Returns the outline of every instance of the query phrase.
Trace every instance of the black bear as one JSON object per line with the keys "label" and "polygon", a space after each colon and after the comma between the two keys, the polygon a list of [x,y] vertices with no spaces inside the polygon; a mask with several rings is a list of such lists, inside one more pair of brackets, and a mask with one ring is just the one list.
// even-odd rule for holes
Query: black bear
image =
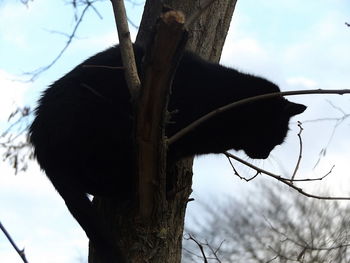
{"label": "black bear", "polygon": [[[88,59],[50,86],[43,94],[38,104],[35,118],[30,128],[30,140],[34,147],[36,157],[41,167],[65,201],[70,211],[80,224],[102,257],[109,253],[108,238],[91,206],[86,194],[110,196],[124,200],[130,198],[132,181],[130,174],[132,162],[132,138],[133,112],[123,70],[116,68],[122,66],[119,46],[115,46]],[[302,113],[306,107],[289,101],[280,96],[243,105],[218,115],[204,123],[170,146],[169,151],[172,161],[188,156],[211,153],[220,153],[229,149],[242,150],[251,158],[267,158],[272,149],[283,142],[287,134],[289,121],[292,116]],[[276,85],[266,79],[242,73],[218,64],[208,62],[189,52],[185,52],[181,60],[174,78],[168,109],[171,113],[171,120],[166,128],[166,135],[171,136],[200,117],[219,107],[248,97],[280,91]],[[135,47],[136,60],[139,70],[143,54],[143,49]]]}

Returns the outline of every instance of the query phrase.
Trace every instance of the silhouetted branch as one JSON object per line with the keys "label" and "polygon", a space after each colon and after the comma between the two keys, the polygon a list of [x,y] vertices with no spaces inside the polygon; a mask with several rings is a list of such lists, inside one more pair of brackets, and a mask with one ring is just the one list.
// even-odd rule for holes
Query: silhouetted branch
{"label": "silhouetted branch", "polygon": [[[159,208],[166,203],[166,193],[164,192],[166,181],[166,150],[164,136],[164,131],[168,100],[170,92],[170,89],[174,74],[186,44],[188,34],[184,27],[185,19],[183,13],[175,10],[171,10],[162,13],[154,28],[153,38],[145,54],[143,76],[142,91],[138,100],[136,115],[135,132],[135,137],[137,145],[136,151],[137,171],[139,186],[138,196],[139,200],[139,213],[144,219],[149,220],[154,212],[154,208]],[[154,182],[158,182],[156,188]]]}
{"label": "silhouetted branch", "polygon": [[123,0],[111,0],[113,7],[114,13],[118,34],[122,59],[123,63],[123,67],[125,68],[125,77],[130,94],[134,99],[138,94],[140,89],[141,83],[137,71],[133,47],[131,40],[130,33],[127,21],[127,17],[125,8]]}
{"label": "silhouetted branch", "polygon": [[306,242],[301,242],[293,238],[292,238],[285,233],[279,230],[275,227],[273,225],[265,216],[264,218],[265,220],[269,226],[272,230],[273,231],[279,235],[284,237],[284,238],[283,242],[287,241],[291,242],[294,246],[300,247],[302,249],[300,253],[298,255],[296,259],[294,258],[287,257],[284,255],[280,255],[280,253],[275,250],[270,246],[270,249],[276,252],[276,258],[281,257],[291,260],[299,262],[308,250],[311,251],[324,251],[337,250],[341,248],[348,247],[350,247],[350,243],[339,244],[335,245],[325,246],[317,246],[311,243],[312,244],[310,244]]}
{"label": "silhouetted branch", "polygon": [[314,166],[314,168],[318,165],[322,158],[323,157],[326,155],[327,150],[333,139],[336,131],[341,124],[347,119],[350,117],[350,114],[345,112],[343,109],[333,104],[331,101],[327,100],[327,101],[331,106],[333,108],[342,114],[342,116],[337,118],[322,118],[311,120],[304,121],[303,123],[307,123],[323,121],[335,121],[331,134],[326,145],[321,150],[319,154],[319,157]]}
{"label": "silhouetted branch", "polygon": [[168,140],[168,144],[170,145],[194,129],[201,124],[215,116],[233,108],[240,106],[244,104],[266,99],[283,96],[301,95],[312,94],[340,94],[338,95],[350,94],[350,89],[334,90],[328,90],[314,89],[312,90],[304,90],[292,91],[278,92],[260,95],[243,99],[221,107],[205,115],[193,122],[189,125],[178,132],[170,138]]}
{"label": "silhouetted branch", "polygon": [[294,180],[297,172],[299,168],[300,163],[302,158],[302,149],[303,151],[302,145],[302,141],[301,134],[303,130],[302,125],[301,127],[301,122],[298,121],[299,133],[297,134],[299,141],[299,154],[295,169],[294,170],[291,178],[291,182],[292,184]]}
{"label": "silhouetted branch", "polygon": [[138,27],[130,18],[127,18],[127,20],[131,26],[135,28],[137,31],[139,29],[139,25]]}
{"label": "silhouetted branch", "polygon": [[52,67],[61,57],[70,45],[75,37],[78,29],[85,16],[87,11],[91,8],[96,12],[99,17],[100,17],[100,15],[94,7],[93,4],[100,0],[94,0],[88,1],[90,0],[85,0],[84,3],[86,5],[77,21],[75,26],[72,32],[68,35],[68,39],[65,45],[64,46],[55,58],[47,65],[30,72],[25,72],[24,75],[28,75],[32,77],[27,81],[34,81],[41,74]]}
{"label": "silhouetted branch", "polygon": [[[72,35],[64,32],[63,32],[55,30],[47,29],[48,28],[43,28],[43,30],[51,34],[55,34],[63,36],[67,38],[70,38],[71,36]],[[75,35],[73,38],[77,38]]]}
{"label": "silhouetted branch", "polygon": [[16,245],[14,241],[6,229],[2,224],[0,221],[0,228],[13,247],[19,255],[24,263],[28,263],[27,259],[26,258],[24,249],[19,249],[17,245]]}
{"label": "silhouetted branch", "polygon": [[[224,242],[224,240],[222,241],[221,242],[217,248],[215,249],[207,242],[209,241],[202,242],[196,239],[192,234],[188,233],[186,234],[188,237],[185,236],[184,239],[193,241],[198,247],[200,249],[201,255],[198,255],[189,250],[185,248],[184,249],[186,252],[190,254],[199,258],[203,259],[204,263],[208,263],[208,259],[215,260],[220,263],[221,263],[221,261],[218,256],[218,253],[221,247]],[[213,256],[210,257],[206,256],[205,251],[205,247],[208,248]]]}
{"label": "silhouetted branch", "polygon": [[34,1],[32,0],[20,0],[22,4],[26,5],[27,7],[28,5],[29,1]]}
{"label": "silhouetted branch", "polygon": [[6,136],[9,131],[15,126],[19,124],[22,120],[22,118],[28,117],[32,112],[30,108],[31,107],[25,106],[22,108],[18,108],[13,112],[12,112],[8,118],[8,122],[12,120],[15,116],[20,115],[19,119],[17,120],[6,129],[0,136],[0,138]]}
{"label": "silhouetted branch", "polygon": [[[201,212],[191,218],[193,222],[192,228],[185,230],[191,232],[192,236],[198,240],[209,240],[211,245],[217,246],[225,240],[224,245],[220,248],[219,255],[223,262],[247,263],[300,262],[331,262],[344,263],[349,261],[349,235],[348,230],[350,202],[321,202],[315,199],[309,199],[293,191],[289,191],[276,182],[263,180],[262,184],[239,195],[228,195],[225,203],[214,200],[203,202]],[[185,251],[184,256],[184,263],[201,262],[194,259],[199,256],[193,253],[194,243],[184,240]],[[209,254],[205,246],[207,258]]]}
{"label": "silhouetted branch", "polygon": [[30,108],[26,106],[22,108],[18,108],[9,116],[8,121],[14,120],[12,124],[3,132],[0,135],[0,147],[6,149],[2,154],[4,160],[9,160],[10,164],[14,169],[16,174],[20,171],[25,171],[27,168],[27,164],[26,160],[30,159],[33,157],[31,149],[26,135],[28,128],[32,111]]}
{"label": "silhouetted branch", "polygon": [[[279,175],[275,175],[266,170],[265,170],[254,165],[248,162],[243,160],[236,156],[228,152],[224,152],[223,154],[227,157],[233,170],[235,175],[239,177],[239,178],[248,182],[255,178],[256,178],[256,176],[262,173],[274,177],[272,176],[276,176],[278,177],[274,179],[278,179],[283,180],[289,182],[303,182],[320,181],[322,180],[330,174],[333,170],[335,166],[334,164],[329,171],[324,175],[321,177],[315,178],[311,178],[293,179],[293,180]],[[234,159],[253,169],[257,171],[257,174],[250,178],[246,178],[240,175],[230,159],[230,158]]]}
{"label": "silhouetted branch", "polygon": [[327,174],[317,179],[301,179],[297,180],[295,179],[293,180],[285,178],[281,176],[260,168],[236,156],[228,152],[224,152],[223,154],[257,171],[258,174],[265,174],[276,179],[281,182],[287,185],[305,196],[318,199],[327,200],[350,200],[350,197],[334,197],[320,196],[312,194],[306,192],[301,188],[294,185],[293,182],[300,181],[308,181],[321,180],[323,179],[331,173],[334,167],[334,165]]}
{"label": "silhouetted branch", "polygon": [[203,259],[205,263],[208,263],[207,258],[204,251],[203,245],[198,241],[190,234],[188,234],[188,238],[186,238],[184,239],[191,240],[196,243],[196,244],[199,248],[201,252],[202,256]]}
{"label": "silhouetted branch", "polygon": [[246,180],[244,181],[248,182],[252,180],[257,177],[260,173],[258,170],[255,175],[253,177],[249,178],[244,177],[240,175],[234,166],[230,158],[230,156],[229,156],[225,154],[225,155],[227,158],[233,170],[235,175],[239,177],[242,180]]}

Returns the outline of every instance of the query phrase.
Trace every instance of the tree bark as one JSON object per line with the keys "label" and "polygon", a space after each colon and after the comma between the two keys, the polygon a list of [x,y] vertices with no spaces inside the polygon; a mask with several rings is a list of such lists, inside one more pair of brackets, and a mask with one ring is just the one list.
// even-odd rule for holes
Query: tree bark
{"label": "tree bark", "polygon": [[[179,263],[181,259],[182,238],[185,213],[189,195],[191,194],[193,158],[187,158],[166,169],[167,184],[171,186],[171,192],[167,193],[166,212],[161,216],[155,212],[152,216],[151,224],[145,224],[139,214],[138,209],[134,202],[122,204],[116,200],[94,198],[94,203],[110,232],[116,237],[115,246],[119,246],[128,262],[140,262]],[[189,37],[186,48],[195,52],[206,59],[215,62],[219,61],[223,45],[228,31],[236,0],[217,0],[189,28]],[[145,6],[144,12],[136,42],[145,47],[152,37],[152,27],[162,11],[162,2],[175,10],[183,11],[187,17],[200,8],[200,1],[176,0],[161,1],[157,0],[147,0]],[[90,245],[89,256],[89,263],[99,263],[98,258]]]}
{"label": "tree bark", "polygon": [[[223,45],[225,41],[237,0],[216,0],[190,28],[188,29],[190,34],[186,49],[194,52],[206,59],[217,63],[220,59]],[[201,7],[201,3],[203,0],[190,1],[186,0],[166,0],[162,1],[156,0],[148,0],[146,2],[139,31],[135,42],[145,47],[150,40],[150,39],[153,25],[160,14],[162,9],[162,2],[175,10],[179,10],[185,13],[185,16],[188,17]]]}

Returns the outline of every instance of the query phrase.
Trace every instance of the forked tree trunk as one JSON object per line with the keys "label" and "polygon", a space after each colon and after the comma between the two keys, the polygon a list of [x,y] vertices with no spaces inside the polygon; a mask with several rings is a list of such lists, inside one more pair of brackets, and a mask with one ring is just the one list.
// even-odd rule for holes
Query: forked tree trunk
{"label": "forked tree trunk", "polygon": [[[137,209],[132,203],[126,204],[120,204],[111,200],[95,199],[94,203],[111,232],[117,237],[114,243],[120,247],[129,262],[179,263],[181,259],[182,238],[185,213],[188,199],[191,192],[192,178],[192,169],[193,157],[179,162],[172,167],[167,167],[167,179],[171,184],[171,192],[168,196],[166,206],[159,210],[164,212],[160,214],[154,213],[150,224],[145,224],[139,216]],[[187,44],[187,49],[192,50],[204,58],[218,63],[235,6],[237,0],[216,0],[199,18],[189,29],[189,38]],[[136,42],[144,47],[151,37],[152,27],[161,12],[162,6],[159,0],[148,0],[145,5],[145,9]],[[175,10],[181,10],[188,17],[207,1],[201,0],[192,1],[186,0],[167,0],[163,3]],[[89,257],[89,263],[99,263],[94,251],[90,246]]]}

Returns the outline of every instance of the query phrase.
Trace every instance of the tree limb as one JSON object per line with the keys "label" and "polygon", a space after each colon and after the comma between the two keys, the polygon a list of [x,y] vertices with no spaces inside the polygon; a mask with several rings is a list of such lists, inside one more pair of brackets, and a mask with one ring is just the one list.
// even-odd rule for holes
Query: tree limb
{"label": "tree limb", "polygon": [[[176,11],[169,11],[161,15],[155,29],[156,31],[152,45],[148,49],[144,58],[145,66],[142,91],[137,105],[136,126],[137,162],[137,172],[139,188],[139,212],[143,219],[150,219],[154,208],[162,205],[155,205],[155,199],[160,203],[166,200],[165,191],[165,171],[166,153],[164,141],[164,127],[168,98],[172,79],[181,56],[187,39],[187,35],[184,28],[185,19],[183,13]],[[159,197],[156,197],[159,191]]]}
{"label": "tree limb", "polygon": [[[59,60],[70,45],[75,37],[77,31],[87,12],[89,8],[92,8],[97,12],[93,5],[98,0],[94,0],[92,1],[88,1],[85,3],[86,5],[81,14],[74,27],[73,31],[68,35],[68,39],[66,43],[59,53],[57,55],[48,65],[38,68],[35,70],[28,72],[24,72],[24,76],[25,75],[31,76],[29,80],[27,81],[32,81],[36,80],[38,76],[44,72],[49,69]],[[28,0],[25,2],[27,3],[29,1]]]}
{"label": "tree limb", "polygon": [[111,0],[113,7],[114,14],[117,28],[121,53],[124,69],[125,67],[125,77],[131,96],[134,100],[138,95],[140,89],[141,83],[137,71],[133,47],[130,36],[130,31],[129,31],[126,12],[123,0]]}
{"label": "tree limb", "polygon": [[252,97],[246,98],[221,107],[213,111],[212,111],[193,122],[189,125],[178,132],[170,138],[168,140],[168,144],[170,145],[188,133],[195,128],[209,119],[221,113],[231,109],[242,105],[260,100],[277,97],[284,96],[300,95],[311,94],[337,94],[341,95],[346,94],[350,94],[350,89],[334,90],[330,90],[315,89],[311,90],[306,90],[290,91],[270,93]]}
{"label": "tree limb", "polygon": [[[317,199],[328,200],[350,200],[350,197],[338,197],[320,196],[312,194],[306,192],[301,188],[294,185],[293,182],[297,180],[295,180],[291,181],[290,179],[286,179],[280,176],[263,169],[251,164],[248,162],[228,152],[224,152],[225,155],[255,170],[259,173],[265,174],[276,179],[281,182],[287,185],[300,193],[305,196]],[[334,166],[333,166],[331,170],[325,175],[327,176],[332,170]],[[322,177],[323,178],[326,176]]]}
{"label": "tree limb", "polygon": [[301,127],[301,122],[298,121],[298,125],[299,129],[300,129],[298,134],[299,144],[299,154],[297,162],[291,178],[291,182],[292,184],[294,180],[297,172],[299,168],[300,163],[302,158],[302,151],[303,149],[301,134],[303,130],[302,125]]}
{"label": "tree limb", "polygon": [[1,222],[0,223],[0,228],[3,232],[13,247],[19,255],[24,263],[28,263],[27,259],[26,258],[24,249],[19,249],[10,235],[7,231],[5,227],[3,226]]}

